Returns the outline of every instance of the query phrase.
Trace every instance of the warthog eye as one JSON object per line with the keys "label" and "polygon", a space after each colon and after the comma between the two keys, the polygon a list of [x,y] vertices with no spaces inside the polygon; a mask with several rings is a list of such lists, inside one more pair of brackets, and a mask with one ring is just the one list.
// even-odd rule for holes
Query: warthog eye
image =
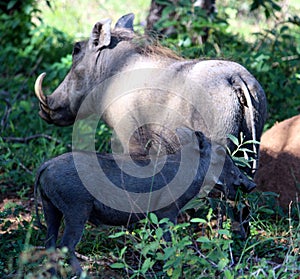
{"label": "warthog eye", "polygon": [[73,50],[72,56],[73,54],[73,56],[79,54],[81,50],[81,45],[78,41],[77,43],[75,43]]}

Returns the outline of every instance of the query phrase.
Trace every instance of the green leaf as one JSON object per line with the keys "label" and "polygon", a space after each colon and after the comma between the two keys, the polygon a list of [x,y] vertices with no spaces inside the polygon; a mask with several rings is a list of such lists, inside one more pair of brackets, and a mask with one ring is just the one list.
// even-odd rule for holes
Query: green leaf
{"label": "green leaf", "polygon": [[170,222],[168,218],[164,218],[160,220],[159,222],[160,226],[162,224],[166,224]]}
{"label": "green leaf", "polygon": [[191,41],[191,40],[188,36],[183,42],[183,44],[182,42],[183,47],[190,47],[192,42]]}
{"label": "green leaf", "polygon": [[259,211],[267,214],[270,215],[274,214],[274,210],[266,208],[260,208]]}
{"label": "green leaf", "polygon": [[13,8],[17,2],[17,0],[14,0],[10,1],[7,5],[7,10],[9,10]]}
{"label": "green leaf", "polygon": [[114,263],[109,266],[112,268],[118,269],[125,268],[125,265],[122,263]]}
{"label": "green leaf", "polygon": [[230,270],[226,269],[225,271],[224,269],[224,274],[226,279],[234,279],[234,277],[231,272]]}
{"label": "green leaf", "polygon": [[146,255],[150,252],[156,252],[159,246],[159,245],[158,241],[153,241],[155,242],[150,242],[150,244],[144,246],[141,251],[141,254],[146,257]]}
{"label": "green leaf", "polygon": [[182,271],[183,270],[179,267],[175,268],[177,269],[174,269],[172,276],[172,279],[176,279],[180,278]]}
{"label": "green leaf", "polygon": [[247,148],[240,148],[239,151],[247,153],[254,153],[256,152]]}
{"label": "green leaf", "polygon": [[155,255],[157,260],[163,261],[164,260],[164,256],[163,253],[159,252],[158,251]]}
{"label": "green leaf", "polygon": [[122,232],[118,232],[112,235],[107,236],[110,238],[117,238],[126,234],[126,232],[124,231],[120,231]]}
{"label": "green leaf", "polygon": [[204,219],[200,218],[194,218],[189,221],[192,223],[200,223],[205,224],[208,222]]}
{"label": "green leaf", "polygon": [[167,0],[156,0],[156,3],[162,5],[166,5],[166,6],[170,5],[170,2]]}
{"label": "green leaf", "polygon": [[144,274],[153,266],[155,262],[153,261],[149,258],[147,258],[144,262],[141,268],[141,272]]}
{"label": "green leaf", "polygon": [[173,254],[174,256],[175,251],[176,251],[175,247],[168,247],[164,249],[164,254],[165,252],[164,256],[164,260],[165,260],[169,259]]}
{"label": "green leaf", "polygon": [[163,234],[163,229],[159,227],[159,228],[156,229],[155,232],[156,235],[158,240],[162,238]]}
{"label": "green leaf", "polygon": [[174,230],[177,230],[183,228],[189,227],[191,225],[188,223],[181,223],[177,224],[175,227],[174,225]]}
{"label": "green leaf", "polygon": [[200,237],[196,239],[198,240],[195,241],[203,243],[207,243],[212,242],[207,238],[209,237],[203,236]]}
{"label": "green leaf", "polygon": [[157,216],[153,213],[149,213],[149,219],[151,222],[152,223],[156,225],[158,225],[159,224]]}
{"label": "green leaf", "polygon": [[281,11],[281,6],[272,1],[272,8],[276,10],[277,11]]}
{"label": "green leaf", "polygon": [[172,277],[173,272],[173,268],[169,268],[167,271],[167,275],[170,277]]}
{"label": "green leaf", "polygon": [[267,196],[265,197],[272,196],[276,198],[278,198],[280,195],[278,193],[272,192],[262,192],[262,196]]}
{"label": "green leaf", "polygon": [[234,157],[232,158],[236,165],[241,166],[246,166],[250,168],[251,168],[251,167],[247,159],[240,157]]}
{"label": "green leaf", "polygon": [[242,143],[245,145],[246,144],[260,144],[260,141],[259,141],[252,139],[253,140],[248,140]]}
{"label": "green leaf", "polygon": [[221,270],[222,270],[228,265],[229,261],[227,258],[221,258],[221,259],[218,263],[218,269]]}
{"label": "green leaf", "polygon": [[234,136],[230,134],[227,135],[227,137],[235,144],[233,145],[239,146],[239,142],[237,138]]}
{"label": "green leaf", "polygon": [[123,256],[127,249],[127,246],[125,246],[121,249],[120,256],[120,257],[124,257]]}
{"label": "green leaf", "polygon": [[229,230],[221,229],[217,231],[219,232],[218,233],[223,235],[230,236],[231,234]]}
{"label": "green leaf", "polygon": [[27,101],[23,100],[21,101],[20,102],[19,107],[23,108],[26,112],[27,113],[29,113],[31,110],[31,103]]}

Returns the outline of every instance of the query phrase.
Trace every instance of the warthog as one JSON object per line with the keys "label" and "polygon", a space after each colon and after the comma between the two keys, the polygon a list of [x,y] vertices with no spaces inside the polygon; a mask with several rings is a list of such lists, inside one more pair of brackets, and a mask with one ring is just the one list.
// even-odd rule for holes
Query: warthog
{"label": "warthog", "polygon": [[[51,95],[45,96],[42,90],[42,82],[45,74],[41,74],[36,80],[35,91],[40,103],[40,110],[39,114],[46,122],[61,126],[72,125],[76,119],[83,119],[90,115],[97,114],[113,129],[120,141],[124,153],[144,154],[148,148],[155,146],[157,142],[165,147],[168,154],[176,151],[179,142],[172,141],[176,128],[186,126],[196,131],[201,131],[209,138],[223,145],[228,144],[231,152],[235,146],[227,140],[228,133],[238,137],[242,131],[247,140],[253,139],[259,141],[266,118],[266,99],[263,89],[254,77],[242,66],[234,62],[223,60],[185,60],[146,37],[142,37],[134,33],[133,28],[134,14],[128,14],[118,20],[115,26],[111,31],[111,20],[103,20],[96,23],[88,40],[76,43],[73,50],[73,62],[72,67],[62,83]],[[258,146],[253,145],[253,149],[257,152]],[[253,165],[254,170],[246,170],[249,174],[256,169]]]}
{"label": "warthog", "polygon": [[[62,247],[66,246],[70,254],[70,263],[74,271],[79,274],[82,270],[74,252],[75,248],[81,237],[85,224],[88,220],[94,224],[121,225],[128,225],[146,217],[148,212],[153,212],[160,218],[168,218],[176,224],[176,218],[181,208],[198,194],[203,184],[213,156],[212,151],[212,145],[202,133],[189,130],[189,134],[184,130],[191,142],[184,146],[179,154],[166,155],[164,165],[157,174],[147,177],[138,176],[138,172],[134,170],[135,176],[128,175],[122,169],[126,169],[130,157],[126,155],[119,156],[117,165],[112,154],[97,154],[96,160],[103,172],[99,172],[96,166],[91,163],[92,154],[83,152],[67,153],[50,160],[43,164],[37,172],[35,186],[35,200],[39,188],[47,225],[46,248],[55,247],[62,217],[65,221],[65,228],[60,245]],[[256,185],[236,167],[229,156],[224,151],[225,160],[220,176],[205,180],[220,185],[228,194],[235,195],[236,187],[242,187],[249,193]],[[144,167],[149,165],[149,157],[135,158],[135,162]],[[179,185],[172,183],[171,179],[180,175],[177,181]],[[154,163],[152,171],[160,167],[158,163]],[[190,181],[183,192],[181,192],[186,181]],[[187,161],[183,157],[187,151]],[[169,240],[170,235],[165,235],[166,240]],[[123,204],[129,204],[127,208]],[[145,193],[147,198],[143,199]],[[118,188],[117,193],[114,188]],[[121,170],[118,166],[122,166]],[[146,209],[142,208],[146,205]]]}

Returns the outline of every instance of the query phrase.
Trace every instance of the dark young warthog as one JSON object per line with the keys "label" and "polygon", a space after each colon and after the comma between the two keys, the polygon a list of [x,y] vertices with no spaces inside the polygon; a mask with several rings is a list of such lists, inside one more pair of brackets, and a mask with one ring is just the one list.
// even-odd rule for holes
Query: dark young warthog
{"label": "dark young warthog", "polygon": [[[60,245],[62,247],[66,246],[70,254],[70,263],[75,273],[81,273],[81,268],[74,254],[75,247],[81,237],[85,224],[88,220],[95,224],[120,225],[128,225],[146,217],[148,212],[153,212],[160,218],[166,217],[175,223],[180,209],[188,202],[199,194],[201,187],[208,183],[218,184],[230,195],[234,195],[236,187],[242,187],[249,193],[255,186],[234,164],[227,154],[219,174],[210,178],[205,177],[209,167],[212,167],[213,150],[212,145],[201,132],[191,132],[191,143],[184,145],[180,154],[168,155],[162,168],[157,160],[151,167],[152,160],[149,164],[149,158],[134,158],[138,166],[133,175],[129,175],[122,170],[129,172],[133,165],[128,164],[129,156],[122,155],[115,159],[111,154],[98,155],[81,152],[66,153],[43,164],[38,170],[35,185],[35,197],[39,188],[42,201],[47,227],[46,248],[55,247],[61,220],[64,216],[65,222],[65,228]],[[156,167],[159,172],[151,176],[146,176],[144,172],[139,172],[138,167],[148,167],[152,168],[152,174]],[[99,165],[95,167],[93,155]],[[102,173],[97,169],[101,165]],[[167,241],[170,236],[166,236]]]}
{"label": "dark young warthog", "polygon": [[[103,20],[95,24],[89,39],[75,44],[73,51],[73,62],[72,67],[63,81],[51,95],[45,96],[42,90],[42,82],[45,74],[41,74],[36,81],[35,91],[40,103],[40,116],[49,123],[61,126],[72,125],[76,119],[83,119],[90,115],[97,114],[114,130],[119,139],[125,153],[142,155],[147,147],[155,146],[156,142],[162,142],[168,153],[176,152],[177,148],[176,142],[171,141],[177,127],[187,126],[196,131],[201,131],[212,140],[219,143],[233,151],[235,147],[227,138],[228,134],[234,135],[238,139],[242,131],[247,141],[253,139],[259,141],[266,117],[266,99],[263,89],[254,77],[242,66],[235,62],[223,60],[186,60],[177,56],[172,52],[147,38],[138,36],[133,29],[133,14],[128,14],[120,18],[112,30],[110,20]],[[256,169],[254,164],[254,170],[247,170],[248,175]],[[256,158],[256,154],[252,153],[248,156]],[[253,146],[253,150],[258,149],[258,146]]]}

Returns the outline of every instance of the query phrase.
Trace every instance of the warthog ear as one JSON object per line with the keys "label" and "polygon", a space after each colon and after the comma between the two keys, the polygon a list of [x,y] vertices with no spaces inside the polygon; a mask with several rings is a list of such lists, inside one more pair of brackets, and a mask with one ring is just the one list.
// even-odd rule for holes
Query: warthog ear
{"label": "warthog ear", "polygon": [[93,28],[92,33],[90,38],[90,42],[89,42],[91,47],[95,47],[98,49],[109,45],[111,40],[111,30],[110,32],[111,24],[111,19],[106,19],[96,23]]}
{"label": "warthog ear", "polygon": [[128,29],[132,31],[134,31],[133,26],[134,17],[135,17],[133,13],[129,13],[129,14],[122,16],[117,22],[115,26],[115,29],[119,28],[123,28]]}

